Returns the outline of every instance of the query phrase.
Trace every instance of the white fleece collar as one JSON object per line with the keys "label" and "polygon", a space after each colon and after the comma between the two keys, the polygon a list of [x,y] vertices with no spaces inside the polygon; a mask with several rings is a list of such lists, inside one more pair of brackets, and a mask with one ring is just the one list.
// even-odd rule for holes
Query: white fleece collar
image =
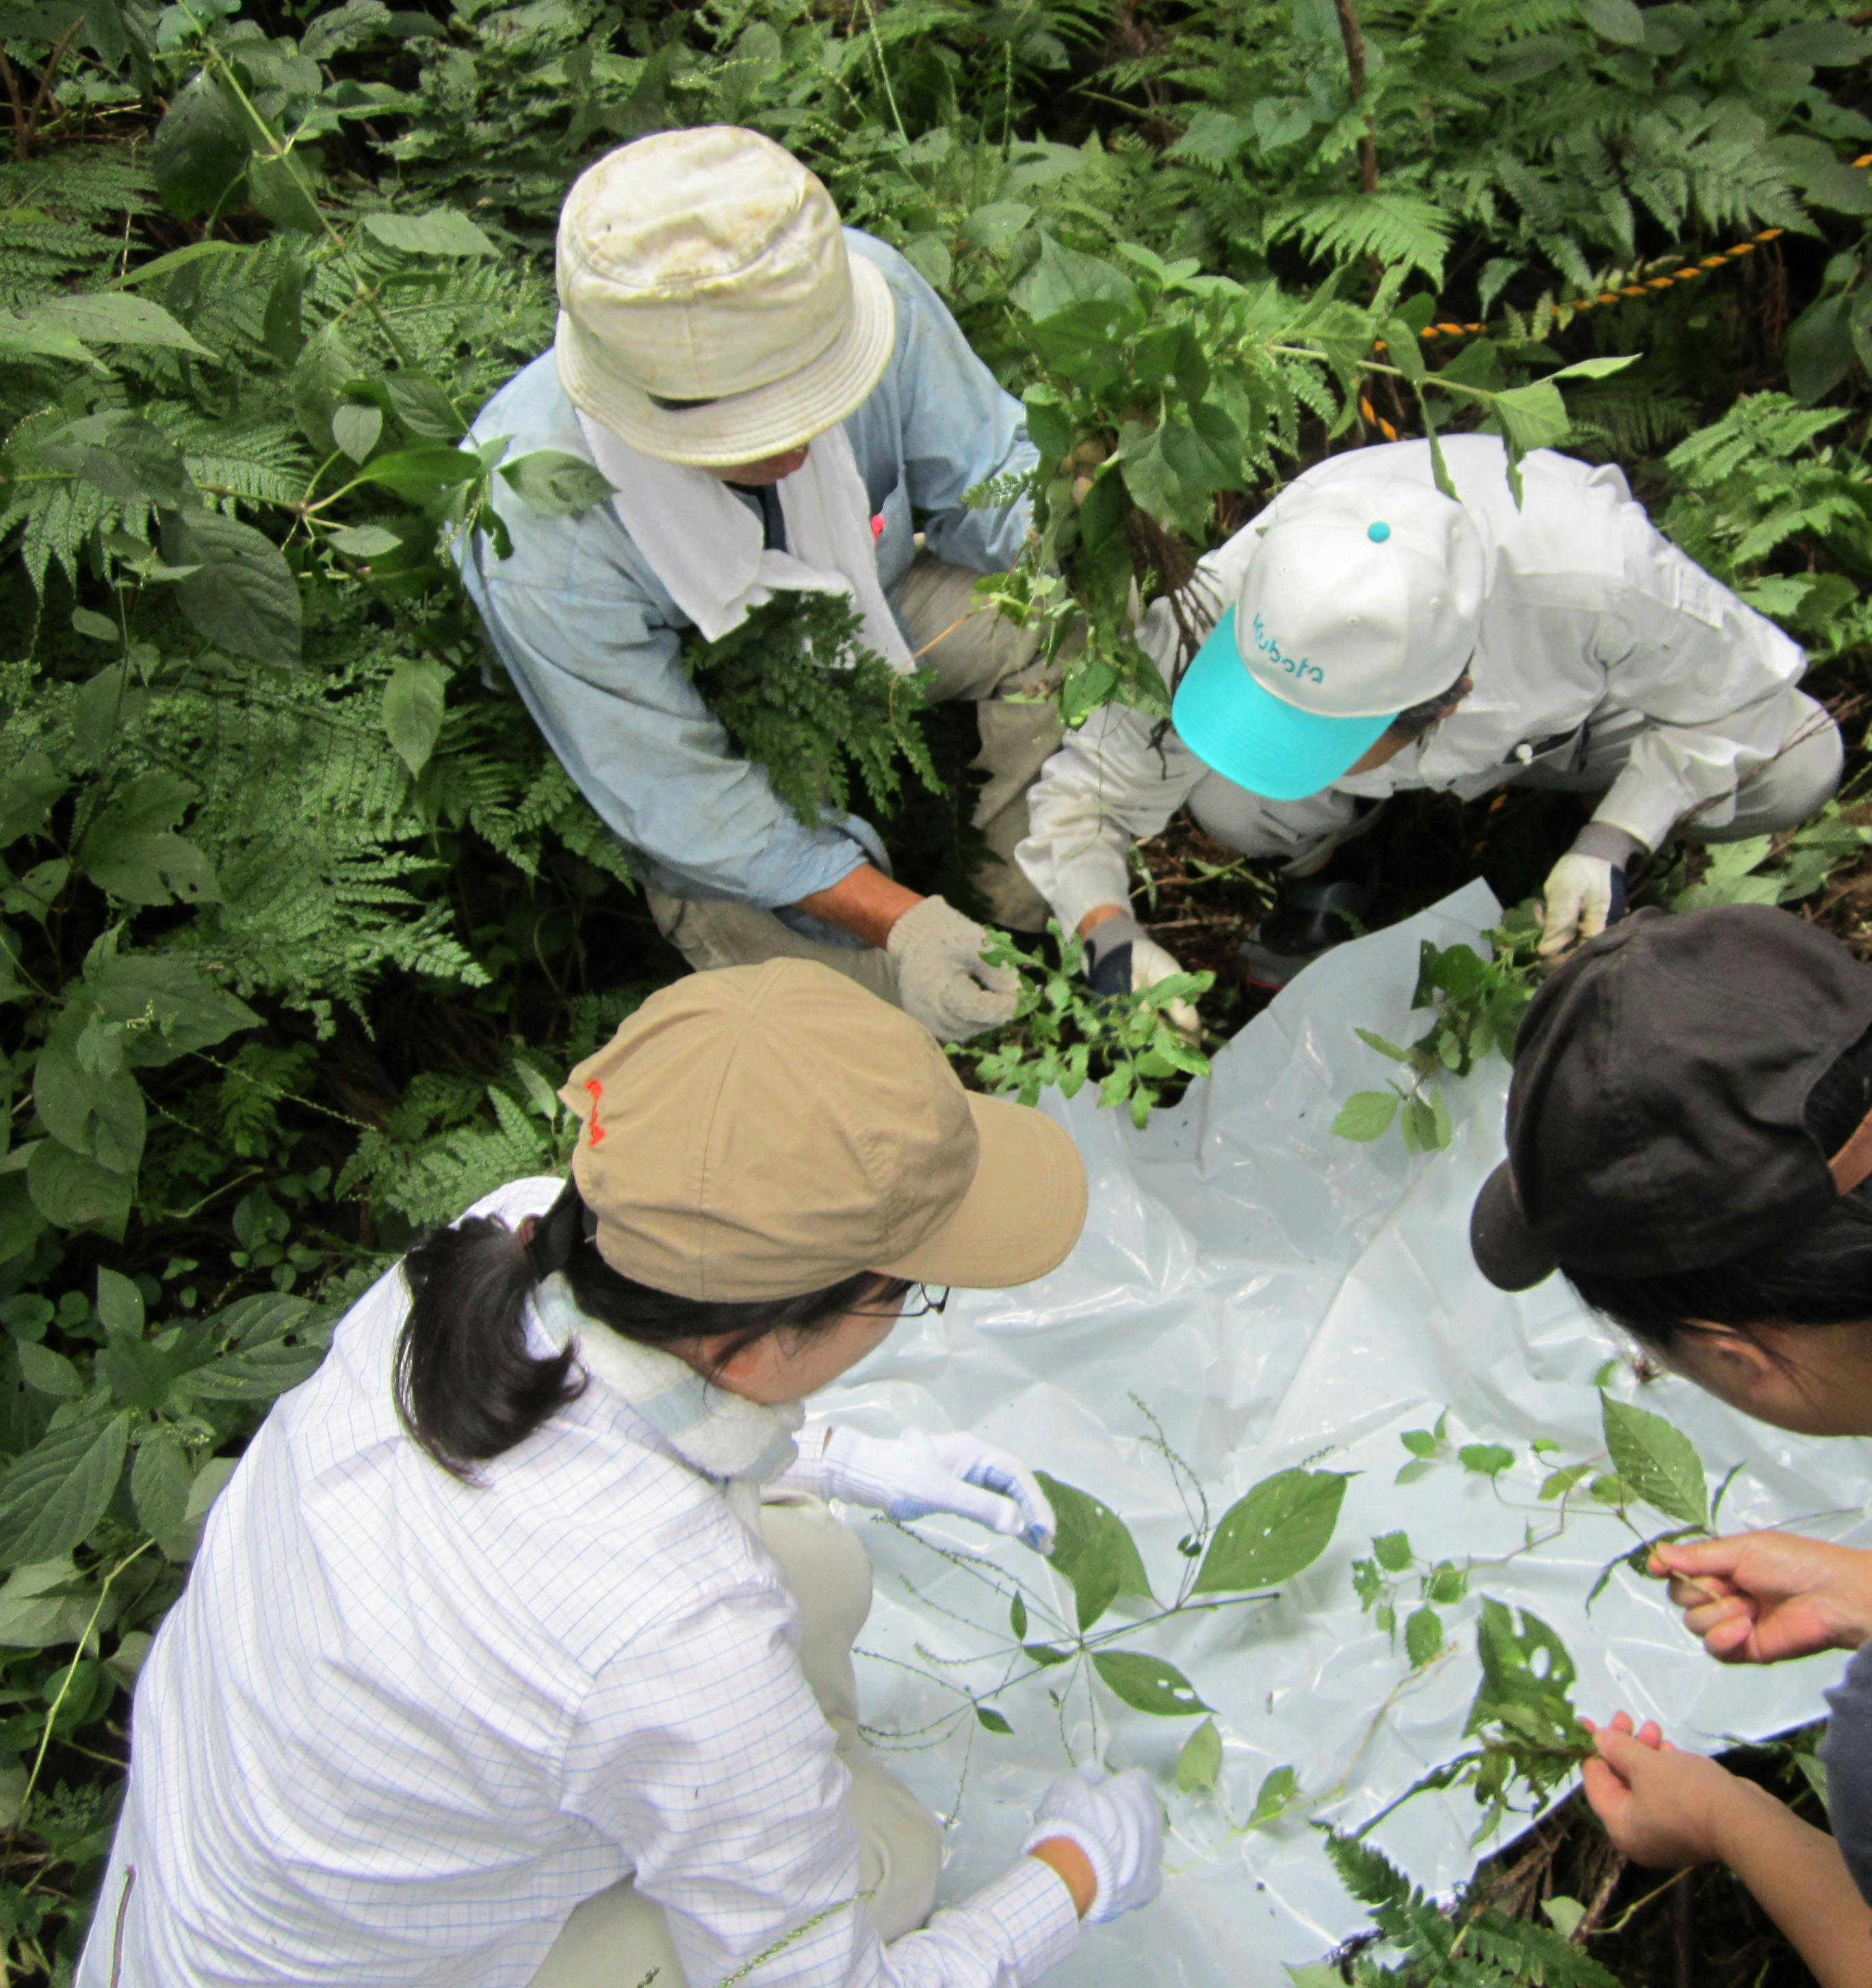
{"label": "white fleece collar", "polygon": [[685,1463],[710,1479],[764,1483],[782,1474],[796,1461],[795,1435],[804,1421],[804,1408],[797,1402],[773,1407],[751,1401],[711,1384],[676,1356],[630,1341],[581,1313],[563,1276],[556,1273],[542,1282],[534,1295],[534,1310],[542,1330],[556,1348],[573,1344],[579,1364],[592,1382],[627,1403]]}

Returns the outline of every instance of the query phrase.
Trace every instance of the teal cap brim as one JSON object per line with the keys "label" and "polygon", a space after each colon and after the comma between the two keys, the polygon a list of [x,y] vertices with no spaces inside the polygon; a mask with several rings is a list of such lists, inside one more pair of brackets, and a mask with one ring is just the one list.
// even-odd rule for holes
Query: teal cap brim
{"label": "teal cap brim", "polygon": [[1243,661],[1235,641],[1235,609],[1231,606],[1194,657],[1178,685],[1173,703],[1173,723],[1185,745],[1212,769],[1254,793],[1276,801],[1299,800],[1330,786],[1384,734],[1397,714],[1340,718],[1304,711],[1272,695],[1258,682]]}

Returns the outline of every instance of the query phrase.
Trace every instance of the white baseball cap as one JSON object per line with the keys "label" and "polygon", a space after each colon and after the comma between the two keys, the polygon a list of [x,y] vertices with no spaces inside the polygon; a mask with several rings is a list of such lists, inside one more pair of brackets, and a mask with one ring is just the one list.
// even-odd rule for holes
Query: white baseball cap
{"label": "white baseball cap", "polygon": [[695,466],[724,468],[783,453],[836,425],[866,399],[881,375],[895,342],[894,302],[881,271],[848,251],[833,201],[819,180],[781,147],[754,131],[715,125],[654,134],[611,151],[578,178],[563,206],[556,244],[559,316],[554,350],[561,381],[574,405],[647,455]]}
{"label": "white baseball cap", "polygon": [[1238,785],[1274,800],[1299,800],[1331,785],[1375,742],[1401,712],[1451,688],[1475,649],[1486,575],[1481,538],[1460,505],[1418,481],[1391,477],[1309,489],[1302,481],[1285,495],[1245,568],[1238,594],[1183,675],[1172,706],[1178,732],[1198,757]]}

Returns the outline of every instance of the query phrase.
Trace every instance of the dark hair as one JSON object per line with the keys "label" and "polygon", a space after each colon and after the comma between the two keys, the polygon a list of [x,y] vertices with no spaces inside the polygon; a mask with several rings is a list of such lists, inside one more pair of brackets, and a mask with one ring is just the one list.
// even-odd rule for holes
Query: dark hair
{"label": "dark hair", "polygon": [[570,1180],[525,1242],[496,1217],[471,1217],[430,1234],[407,1253],[402,1266],[412,1299],[396,1348],[393,1381],[399,1416],[413,1439],[437,1462],[459,1478],[472,1479],[475,1466],[511,1449],[584,1390],[573,1347],[540,1356],[528,1351],[525,1308],[538,1283],[555,1272],[563,1273],[578,1307],[588,1320],[644,1346],[666,1349],[678,1343],[708,1341],[715,1371],[743,1348],[779,1330],[809,1335],[867,1303],[883,1308],[908,1293],[910,1282],[866,1270],[805,1294],[775,1300],[715,1302],[687,1299],[626,1278],[607,1264],[590,1240],[596,1224]]}
{"label": "dark hair", "polygon": [[[1752,1324],[1827,1327],[1872,1320],[1872,1180],[1840,1198],[1816,1221],[1782,1239],[1715,1266],[1652,1276],[1617,1276],[1561,1267],[1585,1302],[1661,1353],[1697,1321],[1745,1330]],[[1805,1108],[1804,1121],[1822,1155],[1831,1155],[1846,1143],[1872,1107],[1872,1030],[1840,1056],[1813,1084]]]}
{"label": "dark hair", "polygon": [[1458,705],[1471,686],[1467,664],[1454,683],[1443,692],[1400,712],[1387,729],[1384,736],[1401,738],[1407,742],[1420,738]]}

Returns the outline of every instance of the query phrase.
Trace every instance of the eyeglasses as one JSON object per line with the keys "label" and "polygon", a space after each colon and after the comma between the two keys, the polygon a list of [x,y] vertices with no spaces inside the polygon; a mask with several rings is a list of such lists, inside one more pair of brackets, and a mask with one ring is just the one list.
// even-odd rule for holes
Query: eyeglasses
{"label": "eyeglasses", "polygon": [[899,1320],[914,1319],[944,1311],[951,1293],[949,1287],[924,1283],[912,1283],[900,1306],[886,1310],[860,1308],[853,1316],[881,1317]]}

